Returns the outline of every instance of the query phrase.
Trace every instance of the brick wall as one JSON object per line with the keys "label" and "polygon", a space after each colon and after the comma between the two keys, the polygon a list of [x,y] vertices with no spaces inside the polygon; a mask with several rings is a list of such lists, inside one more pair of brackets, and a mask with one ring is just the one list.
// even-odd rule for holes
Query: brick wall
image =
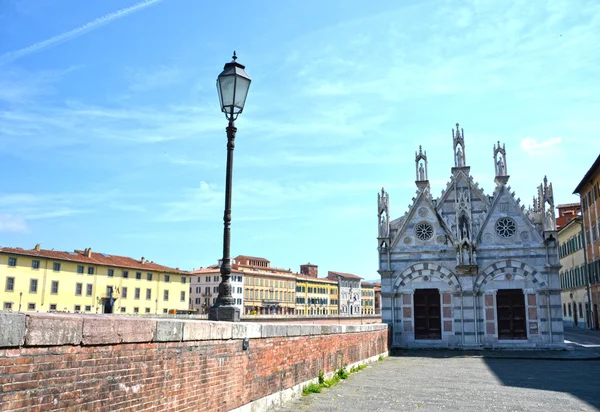
{"label": "brick wall", "polygon": [[[387,352],[387,327],[381,324],[365,325],[233,324],[218,322],[75,315],[25,314],[0,314],[0,411],[21,410],[110,410],[161,411],[166,410],[225,411],[236,408],[315,378],[320,369],[326,372]],[[246,339],[249,347],[245,350],[243,344]]]}

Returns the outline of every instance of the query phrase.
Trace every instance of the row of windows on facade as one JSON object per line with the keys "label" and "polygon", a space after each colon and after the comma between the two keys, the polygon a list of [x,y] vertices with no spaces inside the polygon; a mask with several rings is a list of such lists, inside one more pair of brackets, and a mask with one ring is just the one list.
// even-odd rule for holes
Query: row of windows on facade
{"label": "row of windows on facade", "polygon": [[337,299],[331,299],[329,304],[328,299],[322,298],[313,298],[297,297],[296,299],[296,303],[299,304],[320,305],[335,305],[339,304]]}
{"label": "row of windows on facade", "polygon": [[[84,312],[91,313],[92,311],[92,305],[74,305],[73,312],[78,313]],[[3,302],[3,309],[7,311],[11,311],[15,309],[15,302]],[[27,303],[27,311],[36,311],[36,303]],[[54,303],[49,305],[49,311],[58,311],[58,304]],[[126,313],[128,308],[121,306],[119,310],[120,313]],[[140,313],[140,307],[133,307],[133,313]],[[147,314],[151,313],[151,308],[147,307],[146,306],[145,311]],[[168,309],[164,308],[162,311],[164,314],[168,313]],[[69,311],[65,306],[64,311]],[[85,309],[82,311],[82,307]]]}
{"label": "row of windows on facade", "polygon": [[592,205],[599,196],[600,198],[600,183],[596,183],[588,193],[584,196],[583,197],[582,205],[583,211],[586,211],[588,207],[592,206]]}
{"label": "row of windows on facade", "polygon": [[296,292],[300,292],[304,293],[308,289],[308,293],[329,294],[336,294],[337,292],[337,288],[332,288],[330,291],[328,288],[314,287],[307,287],[298,285],[296,288]]}
{"label": "row of windows on facade", "polygon": [[[6,279],[5,292],[13,292],[15,289],[15,277],[7,277]],[[37,293],[38,289],[38,279],[30,279],[29,288],[29,293]],[[75,296],[83,296],[83,283],[75,283]],[[51,294],[58,294],[59,288],[59,281],[51,281]],[[86,284],[85,296],[93,296],[93,284]],[[126,300],[128,293],[127,287],[121,287],[121,298]],[[141,289],[139,288],[135,288],[134,293],[134,299],[140,299]],[[169,298],[169,290],[163,290],[163,300],[167,301]],[[151,300],[152,290],[150,289],[146,289],[146,299]],[[106,294],[110,296],[114,289],[109,285],[106,290]],[[181,291],[181,301],[185,301],[185,292]]]}
{"label": "row of windows on facade", "polygon": [[582,286],[586,284],[586,268],[584,264],[580,266],[566,271],[559,274],[561,289],[567,289],[574,288]]}
{"label": "row of windows on facade", "polygon": [[589,273],[590,283],[596,283],[600,282],[600,259],[596,260],[587,264],[587,272]]}
{"label": "row of windows on facade", "polygon": [[[16,282],[14,277],[6,277],[5,292],[13,292],[15,288],[15,282]],[[29,288],[29,293],[37,293],[38,289],[38,279],[30,279]],[[51,294],[58,294],[59,285],[59,281],[51,281]]]}
{"label": "row of windows on facade", "polygon": [[262,286],[271,287],[284,288],[293,289],[294,285],[294,282],[277,280],[259,278],[247,277],[246,276],[245,281],[245,285],[256,286]]}
{"label": "row of windows on facade", "polygon": [[561,259],[566,256],[575,252],[583,248],[583,242],[582,235],[583,234],[579,233],[566,241],[562,243],[559,249],[559,256]]}
{"label": "row of windows on facade", "polygon": [[[216,282],[220,282],[222,280],[221,279],[219,275],[214,275],[216,276],[205,276],[205,279],[204,277],[206,283]],[[233,275],[230,279],[231,282],[242,282],[242,276],[237,276]],[[197,279],[197,283],[202,283],[202,277],[198,276]]]}
{"label": "row of windows on facade", "polygon": [[280,299],[284,301],[293,301],[293,296],[292,292],[282,291],[264,290],[260,290],[246,289],[244,294],[246,299],[274,299],[278,300]]}
{"label": "row of windows on facade", "polygon": [[[17,257],[8,257],[8,267],[17,267]],[[40,269],[40,260],[32,260],[31,265],[32,269]],[[53,271],[60,272],[61,268],[61,263],[57,262],[53,262]],[[81,265],[77,265],[77,274],[85,274],[85,266]],[[92,276],[95,272],[95,268],[91,266],[87,266],[87,273]],[[123,278],[129,278],[129,271],[123,270],[121,274]],[[138,280],[142,280],[142,272],[136,272],[134,277]],[[114,269],[108,268],[108,277],[114,277]],[[146,273],[146,279],[150,281],[154,278],[152,273]],[[163,282],[170,282],[170,275],[163,275]],[[181,283],[186,283],[186,277],[182,276],[181,279]]]}
{"label": "row of windows on facade", "polygon": [[[233,287],[232,289],[232,293],[236,293],[241,294],[243,290],[242,287]],[[204,293],[206,295],[210,295],[211,293],[211,287],[206,285]],[[195,293],[200,294],[202,293],[202,287],[198,286],[195,290]],[[214,293],[218,293],[218,286],[213,286],[212,288],[212,292]],[[192,290],[190,287],[190,294]]]}
{"label": "row of windows on facade", "polygon": [[[195,300],[195,304],[198,305],[202,304],[202,299],[200,298],[196,298]],[[236,298],[235,301],[236,303],[234,304],[241,305],[242,303],[242,299],[240,298]],[[210,298],[205,298],[204,305],[209,306],[210,304]],[[215,301],[216,303],[216,298],[212,298],[212,304],[214,305]]]}
{"label": "row of windows on facade", "polygon": [[561,289],[569,289],[587,285],[587,275],[589,272],[589,280],[590,284],[596,283],[600,282],[600,260],[597,260],[588,264],[577,267],[559,274]]}
{"label": "row of windows on facade", "polygon": [[[572,302],[572,306],[571,307],[571,302],[567,303],[563,303],[563,316],[565,316],[572,317],[573,313],[573,312],[577,310],[576,302]],[[578,303],[579,313],[579,318],[582,319],[584,318],[583,309],[582,303],[580,302]],[[588,302],[585,302],[585,310],[587,313],[589,309]],[[573,305],[573,310],[572,308]]]}
{"label": "row of windows on facade", "polygon": [[[121,287],[121,293],[120,295],[121,299],[128,299],[128,291],[127,287]],[[134,288],[134,299],[140,299],[141,292],[141,288]],[[169,301],[169,290],[163,290],[163,301]],[[146,300],[151,300],[152,296],[151,289],[146,289]],[[185,302],[186,298],[185,297],[185,291],[180,291],[180,301]],[[107,295],[110,295],[112,292],[112,287],[107,287]]]}
{"label": "row of windows on facade", "polygon": [[[586,232],[586,238],[588,245],[592,243],[592,241],[595,242],[597,241],[600,235],[598,232],[600,229],[600,223],[598,226],[594,225],[591,228],[590,232]],[[590,237],[590,233],[591,231],[591,235]]]}

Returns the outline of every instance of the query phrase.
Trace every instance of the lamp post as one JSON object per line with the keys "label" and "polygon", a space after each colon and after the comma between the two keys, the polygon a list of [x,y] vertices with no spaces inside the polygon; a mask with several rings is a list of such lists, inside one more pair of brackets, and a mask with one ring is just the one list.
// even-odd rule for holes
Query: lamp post
{"label": "lamp post", "polygon": [[240,321],[240,309],[235,306],[235,300],[232,295],[232,288],[230,280],[231,274],[230,239],[231,206],[232,176],[234,142],[237,129],[234,122],[243,110],[251,80],[244,70],[245,66],[237,62],[237,57],[234,50],[233,60],[225,65],[223,70],[217,79],[217,86],[221,108],[228,121],[227,131],[227,156],[225,198],[223,248],[223,256],[220,269],[221,281],[218,288],[219,292],[216,301],[209,311],[209,320],[217,320],[235,322]]}

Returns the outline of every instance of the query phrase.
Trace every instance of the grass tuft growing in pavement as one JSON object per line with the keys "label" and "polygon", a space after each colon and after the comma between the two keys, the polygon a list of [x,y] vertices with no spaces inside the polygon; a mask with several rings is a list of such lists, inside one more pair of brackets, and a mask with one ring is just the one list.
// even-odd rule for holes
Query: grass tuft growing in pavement
{"label": "grass tuft growing in pavement", "polygon": [[320,393],[322,388],[328,388],[334,386],[342,380],[344,380],[348,378],[350,374],[355,373],[364,369],[367,367],[367,364],[359,364],[361,365],[354,366],[348,371],[346,370],[346,366],[335,371],[331,379],[325,379],[324,374],[322,370],[319,371],[318,379],[318,383],[310,383],[303,388],[302,395],[306,396],[312,393]]}

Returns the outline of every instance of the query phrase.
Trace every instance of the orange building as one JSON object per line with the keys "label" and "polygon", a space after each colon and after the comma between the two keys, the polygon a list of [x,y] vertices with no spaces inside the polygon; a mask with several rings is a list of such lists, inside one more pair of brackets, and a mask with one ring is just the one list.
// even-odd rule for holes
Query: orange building
{"label": "orange building", "polygon": [[580,198],[583,222],[584,236],[584,248],[587,265],[587,278],[589,281],[589,292],[591,295],[592,305],[591,309],[592,311],[591,318],[594,328],[598,329],[600,314],[599,308],[600,304],[600,154],[575,189],[573,194],[579,194]]}
{"label": "orange building", "polygon": [[558,231],[565,226],[577,216],[581,215],[581,203],[572,203],[570,204],[562,204],[557,206],[558,211],[558,215],[556,219],[556,226]]}

